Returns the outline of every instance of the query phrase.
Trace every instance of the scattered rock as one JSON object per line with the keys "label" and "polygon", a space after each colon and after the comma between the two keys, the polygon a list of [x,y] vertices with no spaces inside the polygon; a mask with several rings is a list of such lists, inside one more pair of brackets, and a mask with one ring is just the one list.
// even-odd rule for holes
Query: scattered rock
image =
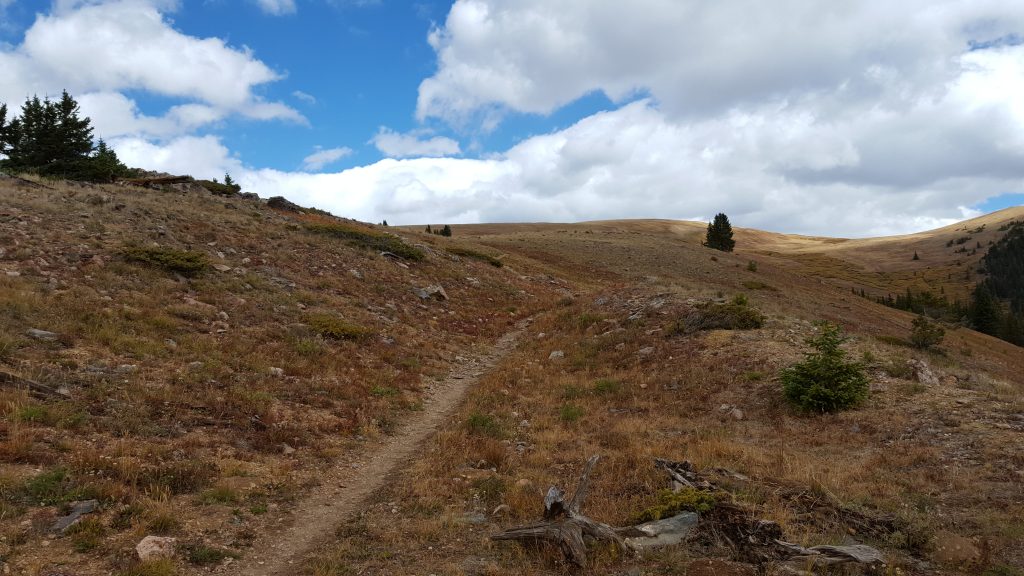
{"label": "scattered rock", "polygon": [[145,561],[153,559],[168,558],[173,557],[175,550],[177,539],[172,537],[165,537],[149,535],[137,544],[136,551],[138,556],[141,561]]}
{"label": "scattered rock", "polygon": [[350,275],[358,279],[363,279],[363,275],[359,270],[355,269],[350,269],[349,272]]}
{"label": "scattered rock", "polygon": [[51,532],[62,534],[79,521],[80,518],[86,514],[92,513],[98,509],[99,505],[96,499],[72,503],[72,508],[68,515],[58,518],[51,528]]}
{"label": "scattered rock", "polygon": [[435,299],[443,301],[450,299],[441,285],[431,285],[424,288],[420,288],[415,290],[418,297],[424,300]]}
{"label": "scattered rock", "polygon": [[910,366],[913,371],[914,380],[926,386],[938,386],[940,381],[924,360],[912,359],[908,361],[908,366]]}
{"label": "scattered rock", "polygon": [[115,370],[118,373],[124,374],[137,372],[139,366],[132,364],[123,364],[118,366]]}
{"label": "scattered rock", "polygon": [[652,354],[655,350],[655,348],[653,347],[646,347],[639,349],[637,353],[640,355],[645,356]]}
{"label": "scattered rock", "polygon": [[270,375],[274,377],[279,378],[284,376],[284,370],[279,367],[270,367],[269,370]]}
{"label": "scattered rock", "polygon": [[57,341],[59,338],[59,334],[39,329],[31,328],[26,331],[26,335],[37,340],[46,341]]}
{"label": "scattered rock", "polygon": [[475,287],[480,287],[481,283],[477,278],[471,277],[467,277],[466,280],[469,284]]}
{"label": "scattered rock", "polygon": [[233,267],[227,265],[221,264],[213,264],[212,267],[216,270],[220,272],[228,272],[233,269],[231,268]]}
{"label": "scattered rock", "polygon": [[698,514],[691,512],[685,512],[672,517],[642,524],[635,528],[645,535],[627,538],[625,543],[635,549],[639,549],[675,545],[682,541],[689,532],[697,524]]}
{"label": "scattered rock", "polygon": [[738,408],[734,408],[730,411],[730,415],[736,420],[743,420],[745,416],[743,411]]}
{"label": "scattered rock", "polygon": [[290,455],[296,453],[296,449],[285,443],[283,444],[282,445],[282,454],[286,455]]}
{"label": "scattered rock", "polygon": [[518,480],[515,484],[517,488],[523,489],[527,489],[532,488],[533,484],[532,481],[526,478],[522,478]]}
{"label": "scattered rock", "polygon": [[468,524],[479,525],[488,523],[488,518],[483,513],[476,512],[464,514],[461,518],[461,521]]}
{"label": "scattered rock", "polygon": [[268,199],[266,205],[271,208],[286,211],[300,213],[304,212],[301,207],[280,196],[276,196]]}
{"label": "scattered rock", "polygon": [[165,345],[172,349],[176,349],[178,346],[177,342],[174,340],[169,338],[164,341]]}
{"label": "scattered rock", "polygon": [[557,351],[552,351],[549,355],[548,359],[551,360],[561,359],[564,358],[564,352],[560,350],[555,350]]}

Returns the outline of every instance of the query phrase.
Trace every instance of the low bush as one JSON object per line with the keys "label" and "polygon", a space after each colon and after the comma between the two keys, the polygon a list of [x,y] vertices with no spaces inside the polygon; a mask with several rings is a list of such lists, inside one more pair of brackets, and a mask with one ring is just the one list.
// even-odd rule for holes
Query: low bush
{"label": "low bush", "polygon": [[123,256],[130,261],[142,263],[168,271],[175,272],[185,276],[196,276],[209,269],[209,262],[205,254],[193,251],[179,250],[167,247],[149,246],[145,247],[137,246],[130,246],[122,250]]}
{"label": "low bush", "polygon": [[494,417],[486,414],[474,413],[469,416],[466,425],[467,428],[472,435],[482,436],[496,438],[500,438],[502,434],[500,425]]}
{"label": "low bush", "polygon": [[354,245],[364,248],[388,252],[407,260],[420,261],[425,258],[425,252],[409,245],[396,236],[342,223],[312,223],[305,225],[308,231],[345,240]]}
{"label": "low bush", "polygon": [[454,255],[465,257],[485,262],[500,269],[503,265],[501,260],[488,254],[468,248],[454,246],[446,248],[448,252]]}
{"label": "low bush", "polygon": [[945,332],[944,328],[937,323],[931,321],[926,317],[920,315],[913,320],[910,341],[915,347],[924,350],[941,343],[944,338]]}
{"label": "low bush", "polygon": [[366,328],[351,323],[330,314],[315,314],[308,317],[306,321],[311,328],[323,337],[338,340],[359,340],[368,337],[372,332]]}
{"label": "low bush", "polygon": [[823,413],[840,411],[855,406],[867,397],[869,382],[860,363],[845,361],[846,352],[839,347],[846,339],[836,325],[827,322],[819,324],[819,334],[806,340],[815,351],[804,354],[806,359],[781,371],[784,397],[803,411]]}
{"label": "low bush", "polygon": [[708,303],[700,305],[692,310],[670,330],[670,334],[687,334],[703,330],[723,329],[732,330],[740,329],[744,330],[762,328],[765,318],[761,312],[750,306],[745,296],[739,294],[733,301],[726,303]]}

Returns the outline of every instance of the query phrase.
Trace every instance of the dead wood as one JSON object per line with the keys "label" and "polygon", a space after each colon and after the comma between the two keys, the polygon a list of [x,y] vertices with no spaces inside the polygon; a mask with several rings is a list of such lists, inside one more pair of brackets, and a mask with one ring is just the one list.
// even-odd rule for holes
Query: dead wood
{"label": "dead wood", "polygon": [[0,371],[0,388],[19,390],[26,390],[31,395],[37,398],[46,399],[65,396],[59,389],[24,378],[6,372]]}
{"label": "dead wood", "polygon": [[585,567],[587,563],[586,547],[583,537],[589,537],[596,540],[614,543],[622,551],[628,550],[622,538],[617,530],[605,524],[591,520],[580,512],[589,490],[590,475],[600,457],[595,455],[588,460],[573,497],[566,505],[563,491],[553,485],[548,491],[544,500],[545,507],[544,521],[510,529],[490,537],[496,541],[517,541],[525,545],[532,545],[544,543],[557,546],[570,564],[580,568]]}

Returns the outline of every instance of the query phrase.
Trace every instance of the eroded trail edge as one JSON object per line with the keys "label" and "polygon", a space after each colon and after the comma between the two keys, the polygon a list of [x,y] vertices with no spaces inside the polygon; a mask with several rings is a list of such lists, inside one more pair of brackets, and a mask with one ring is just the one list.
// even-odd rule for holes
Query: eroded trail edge
{"label": "eroded trail edge", "polygon": [[337,526],[364,508],[365,501],[377,490],[385,486],[391,473],[412,460],[419,447],[432,435],[459,404],[469,389],[515,347],[524,330],[533,320],[528,318],[518,322],[513,330],[505,334],[491,347],[485,351],[465,358],[443,379],[434,383],[424,403],[424,409],[408,420],[396,434],[370,446],[361,454],[356,468],[350,461],[340,461],[323,475],[321,485],[294,508],[287,527],[260,536],[246,555],[230,567],[229,573],[262,576],[295,574],[308,552],[332,537]]}

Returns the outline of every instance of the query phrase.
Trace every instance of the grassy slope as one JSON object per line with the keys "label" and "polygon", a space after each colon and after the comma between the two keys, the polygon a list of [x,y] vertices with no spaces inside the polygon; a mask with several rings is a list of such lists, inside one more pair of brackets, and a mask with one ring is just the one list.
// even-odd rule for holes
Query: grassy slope
{"label": "grassy slope", "polygon": [[[622,523],[651,504],[665,481],[648,464],[655,455],[740,471],[755,480],[737,497],[783,525],[791,539],[810,544],[842,540],[852,527],[835,504],[897,515],[901,529],[883,536],[856,535],[885,549],[894,563],[913,573],[916,558],[931,559],[933,536],[947,529],[983,541],[992,565],[1024,565],[1013,544],[1021,534],[1021,387],[1024,353],[1009,344],[962,329],[948,333],[942,355],[913,351],[897,343],[909,333],[911,316],[853,296],[834,270],[893,289],[907,272],[898,266],[902,242],[881,243],[893,266],[876,272],[835,247],[843,241],[793,238],[737,229],[738,254],[721,254],[700,247],[701,224],[660,221],[458,226],[451,241],[409,230],[402,236],[428,250],[427,261],[403,266],[337,239],[304,231],[305,218],[199,194],[110,188],[18,189],[0,183],[0,269],[21,275],[0,274],[0,369],[47,383],[68,385],[71,400],[42,402],[4,391],[2,445],[3,529],[14,565],[25,570],[74,566],[78,574],[103,573],[127,564],[135,542],[146,533],[169,532],[187,542],[244,551],[253,534],[268,529],[317,481],[317,468],[366,448],[418,406],[423,382],[446,371],[462,348],[490,341],[524,315],[540,311],[526,343],[483,380],[454,420],[365,515],[342,528],[339,541],[306,564],[308,573],[459,573],[485,568],[494,574],[549,573],[559,568],[513,546],[489,544],[486,535],[508,525],[535,519],[548,483],[570,487],[587,455],[604,454],[586,511],[603,522]],[[793,413],[780,399],[775,373],[800,355],[815,319],[839,321],[855,338],[848,348],[869,363],[874,393],[862,410],[812,419]],[[700,301],[741,292],[770,318],[762,330],[668,336],[671,325]],[[233,269],[187,279],[125,261],[119,254],[125,245],[153,243],[197,251]],[[104,499],[104,509],[90,535],[57,539],[44,548],[40,531],[59,509],[52,502],[89,495]],[[304,327],[323,314],[369,329],[371,337],[353,342],[319,338]],[[721,549],[678,549],[639,562],[642,568],[671,573],[692,554],[724,555]],[[909,380],[908,358],[929,361],[945,384],[930,390]],[[452,300],[420,302],[413,287],[443,284]],[[452,244],[501,259],[503,267],[446,252]],[[63,342],[43,343],[21,336],[28,327],[59,331]],[[510,512],[477,525],[463,520],[468,513],[489,513],[503,502]],[[592,571],[621,574],[622,561],[602,556]],[[725,403],[743,410],[743,420],[718,409]],[[817,251],[836,261],[799,260]],[[547,359],[554,349],[564,351],[564,360]],[[199,571],[179,558],[179,571]]]}
{"label": "grassy slope", "polygon": [[[68,390],[70,398],[38,400],[16,390],[0,390],[0,530],[9,544],[1,553],[15,566],[25,570],[70,565],[80,574],[109,572],[128,563],[136,542],[147,533],[170,533],[187,542],[241,549],[254,533],[277,521],[317,478],[317,468],[364,448],[416,410],[431,378],[445,374],[461,350],[493,341],[518,319],[558,297],[551,279],[527,276],[529,263],[511,259],[505,268],[446,254],[443,239],[411,237],[428,254],[424,262],[397,262],[328,235],[307,232],[305,221],[325,218],[275,212],[250,201],[221,199],[204,193],[68,185],[49,190],[0,184],[0,371]],[[44,549],[45,529],[68,500],[100,498],[105,510],[92,534],[58,539]],[[128,245],[200,252],[212,266],[189,279],[124,257]],[[336,339],[316,334],[326,324],[363,329],[358,339]],[[421,301],[413,289],[441,283],[451,300]],[[59,342],[38,341],[25,335],[31,327],[60,334]],[[383,230],[346,222],[373,235]]]}
{"label": "grassy slope", "polygon": [[[388,573],[403,570],[426,573],[549,574],[563,571],[552,559],[486,539],[501,528],[537,520],[548,485],[571,488],[587,456],[603,454],[585,512],[602,521],[621,525],[653,504],[666,479],[650,465],[653,457],[691,460],[703,469],[728,468],[754,479],[735,495],[761,517],[779,521],[789,538],[807,545],[842,541],[851,536],[884,549],[891,564],[908,573],[955,573],[988,567],[1005,575],[1024,565],[1018,543],[1022,532],[1021,475],[1024,350],[969,330],[950,330],[939,354],[915,351],[898,343],[909,334],[911,316],[851,295],[848,288],[778,255],[781,236],[738,230],[738,254],[722,254],[699,247],[703,227],[690,223],[643,221],[554,224],[455,226],[455,233],[512,254],[525,254],[560,269],[577,283],[578,299],[541,316],[531,330],[535,336],[473,392],[457,421],[440,435],[428,456],[412,465],[409,478],[379,497],[375,508],[340,531],[345,537],[307,564],[309,574]],[[861,409],[833,416],[805,417],[781,402],[777,370],[798,359],[817,319],[837,321],[851,333],[850,354],[867,362],[873,394]],[[763,329],[750,331],[714,331],[685,336],[668,336],[672,322],[688,313],[694,301],[740,292],[770,317]],[[729,558],[729,549],[695,547],[667,551],[639,561],[599,555],[590,573],[619,574],[632,565],[648,573],[682,573],[692,558],[708,555]],[[975,565],[942,564],[937,548],[952,532],[972,539],[982,552]],[[857,525],[852,511],[895,518],[897,528],[870,534]],[[943,383],[931,389],[915,382],[907,360],[926,360]],[[832,241],[795,238],[794,245],[827,250]],[[877,243],[893,254],[900,251],[901,241]],[[744,417],[736,420],[722,405],[739,407]],[[490,516],[499,503],[509,505],[508,513]],[[475,513],[487,518],[482,525],[467,521]],[[964,231],[938,231],[939,241]],[[548,359],[555,349],[564,351],[564,360]],[[750,259],[759,263],[756,273],[746,269]],[[473,426],[483,420],[496,426]]]}

